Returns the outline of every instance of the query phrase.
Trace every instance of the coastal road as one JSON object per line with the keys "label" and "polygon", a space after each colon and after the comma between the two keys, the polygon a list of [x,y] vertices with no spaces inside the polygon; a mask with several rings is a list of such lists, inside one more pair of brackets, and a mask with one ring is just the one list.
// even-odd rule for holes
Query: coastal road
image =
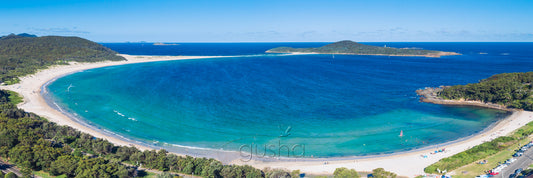
{"label": "coastal road", "polygon": [[0,159],[0,171],[5,172],[3,173],[11,172],[15,173],[18,177],[22,177],[22,173],[17,169],[16,170],[15,166],[8,163],[4,162]]}
{"label": "coastal road", "polygon": [[515,170],[521,168],[524,170],[530,165],[533,163],[533,147],[525,151],[523,156],[517,158],[517,160],[509,165],[508,167],[502,170],[501,175],[498,175],[494,177],[500,177],[507,178],[512,174],[513,174]]}

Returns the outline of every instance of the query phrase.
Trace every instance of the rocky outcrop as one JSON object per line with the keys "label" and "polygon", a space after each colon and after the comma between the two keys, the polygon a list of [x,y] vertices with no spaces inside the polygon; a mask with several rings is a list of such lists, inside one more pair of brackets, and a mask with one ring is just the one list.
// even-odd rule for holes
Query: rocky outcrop
{"label": "rocky outcrop", "polygon": [[471,100],[459,99],[461,100],[450,100],[444,99],[438,96],[439,92],[440,92],[445,88],[448,86],[441,86],[435,88],[431,87],[427,87],[423,89],[416,90],[416,92],[420,97],[420,101],[423,102],[437,104],[447,105],[466,106],[474,106],[483,107],[502,110],[509,111],[514,110],[503,105],[486,102]]}

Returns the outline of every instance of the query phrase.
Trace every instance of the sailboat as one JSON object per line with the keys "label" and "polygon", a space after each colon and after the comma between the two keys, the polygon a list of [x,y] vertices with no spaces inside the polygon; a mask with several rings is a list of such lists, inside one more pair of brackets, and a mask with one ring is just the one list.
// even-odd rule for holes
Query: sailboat
{"label": "sailboat", "polygon": [[404,135],[403,134],[403,130],[401,130],[399,137],[403,137]]}

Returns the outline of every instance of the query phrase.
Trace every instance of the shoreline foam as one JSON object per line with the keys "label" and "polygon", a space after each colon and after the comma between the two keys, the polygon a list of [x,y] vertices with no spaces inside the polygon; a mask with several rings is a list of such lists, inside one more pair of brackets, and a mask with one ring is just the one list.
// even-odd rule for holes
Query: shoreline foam
{"label": "shoreline foam", "polygon": [[[375,168],[381,167],[401,175],[413,176],[423,174],[423,168],[441,159],[465,150],[481,143],[509,133],[533,120],[533,112],[519,111],[515,111],[512,115],[490,126],[479,133],[441,144],[433,145],[421,148],[393,153],[367,156],[336,157],[332,158],[302,158],[299,160],[288,158],[273,158],[266,160],[253,160],[249,162],[242,161],[232,156],[235,152],[231,151],[217,150],[229,154],[221,156],[230,158],[232,164],[247,164],[259,168],[269,167],[276,168],[299,169],[303,172],[314,174],[331,174],[338,167],[354,168],[359,171],[370,171]],[[15,91],[23,96],[24,102],[17,106],[29,112],[33,112],[48,119],[49,121],[54,122],[60,125],[67,125],[94,136],[105,139],[117,145],[128,146],[134,146],[141,150],[154,149],[152,145],[145,145],[139,142],[120,137],[115,134],[107,135],[104,129],[87,127],[72,118],[57,110],[50,107],[41,93],[44,85],[59,77],[73,73],[89,69],[109,66],[148,62],[175,60],[195,59],[225,57],[234,57],[232,56],[140,56],[122,55],[129,61],[125,61],[86,63],[72,63],[71,65],[55,66],[48,69],[42,70],[35,74],[21,78],[21,83],[7,86],[1,86],[0,88]],[[428,154],[430,149],[446,147],[446,152],[433,155]],[[429,158],[422,158],[419,154],[427,154]],[[324,164],[324,160],[329,164]]]}

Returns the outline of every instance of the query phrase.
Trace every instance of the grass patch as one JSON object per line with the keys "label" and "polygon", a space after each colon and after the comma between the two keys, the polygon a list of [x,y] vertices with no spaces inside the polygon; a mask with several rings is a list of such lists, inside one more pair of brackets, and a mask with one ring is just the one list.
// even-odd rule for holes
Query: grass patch
{"label": "grass patch", "polygon": [[[514,153],[516,149],[530,141],[527,137],[533,133],[533,122],[531,122],[515,131],[509,136],[505,136],[499,137],[489,142],[483,143],[465,151],[459,153],[447,158],[444,158],[424,169],[425,173],[437,173],[436,169],[445,170],[449,172],[454,171],[458,176],[464,175],[467,177],[474,177],[478,175],[484,174],[484,171],[489,170],[497,166],[498,162],[502,162],[511,157]],[[489,161],[487,164],[481,165],[474,163],[485,159]]]}
{"label": "grass patch", "polygon": [[139,172],[138,170],[138,177],[141,178],[156,178],[157,176],[157,174],[155,173],[144,171],[140,170]]}
{"label": "grass patch", "polygon": [[33,174],[40,177],[45,178],[67,178],[67,176],[65,175],[53,176],[48,173],[41,171],[34,171]]}
{"label": "grass patch", "polygon": [[[468,165],[459,168],[455,170],[455,175],[457,175],[453,177],[464,178],[462,177],[467,178],[474,177],[480,175],[485,174],[485,171],[487,171],[497,166],[499,161],[500,162],[504,162],[508,159],[512,157],[512,156],[515,152],[516,149],[520,148],[520,146],[516,145],[490,156],[486,159],[489,162],[486,164],[480,164],[472,163]],[[528,139],[525,139],[520,141],[520,145],[523,145],[529,142]]]}

